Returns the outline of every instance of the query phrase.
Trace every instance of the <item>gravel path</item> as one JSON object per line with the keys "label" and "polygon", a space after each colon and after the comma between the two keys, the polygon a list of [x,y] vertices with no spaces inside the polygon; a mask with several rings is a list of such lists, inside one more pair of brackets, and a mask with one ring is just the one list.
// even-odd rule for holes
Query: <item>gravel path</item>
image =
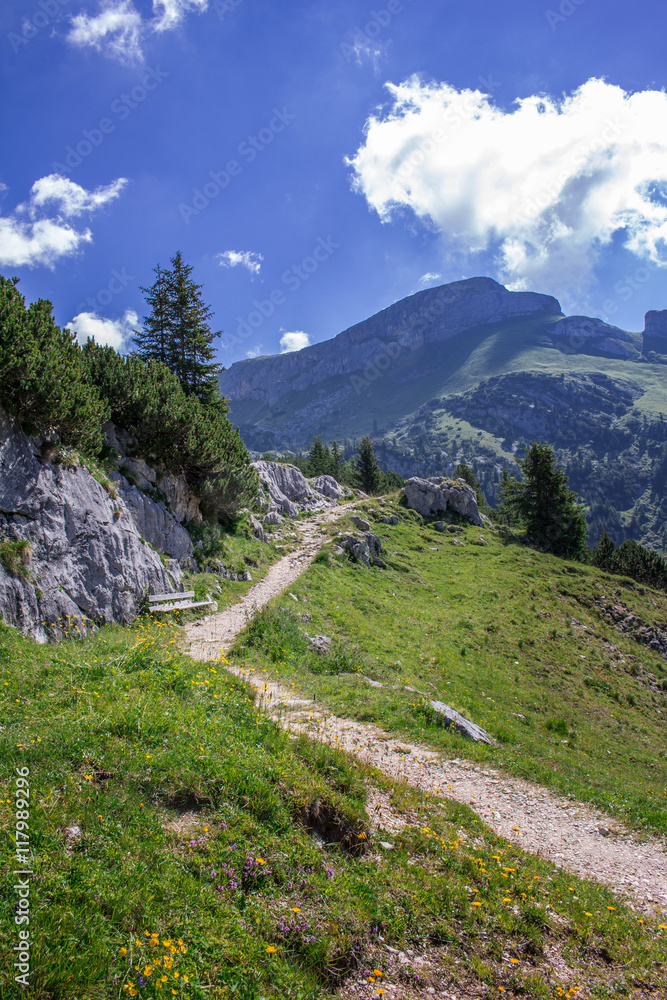
{"label": "gravel path", "polygon": [[[655,913],[667,913],[667,854],[664,844],[655,839],[641,839],[626,829],[619,822],[590,807],[555,795],[548,790],[496,770],[479,768],[463,760],[449,760],[424,747],[394,738],[376,726],[334,716],[289,689],[257,674],[230,667],[231,672],[246,679],[258,692],[264,709],[277,718],[284,727],[324,741],[358,757],[392,777],[439,796],[454,799],[472,807],[491,829],[527,852],[539,855],[579,876],[598,880],[628,897],[631,905]],[[231,646],[252,611],[270,601],[298,578],[314,558],[325,537],[323,527],[339,516],[343,508],[335,508],[304,524],[299,550],[281,559],[240,603],[186,628],[190,655],[199,660],[215,660]]]}

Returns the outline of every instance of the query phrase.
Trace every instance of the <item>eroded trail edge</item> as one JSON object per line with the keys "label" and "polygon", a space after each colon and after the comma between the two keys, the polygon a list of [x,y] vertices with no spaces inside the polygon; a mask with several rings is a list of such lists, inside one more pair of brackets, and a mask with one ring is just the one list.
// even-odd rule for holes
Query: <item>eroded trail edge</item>
{"label": "eroded trail edge", "polygon": [[[254,672],[228,666],[230,672],[248,681],[258,693],[264,709],[287,729],[328,743],[383,771],[391,777],[427,792],[469,805],[493,831],[527,852],[536,854],[581,877],[599,881],[629,898],[630,905],[655,913],[667,912],[667,846],[656,839],[641,839],[616,820],[591,807],[553,794],[549,790],[490,768],[482,769],[462,760],[449,760],[422,746],[394,737],[374,725],[337,717],[288,688]],[[298,550],[280,559],[240,603],[185,628],[190,656],[199,660],[216,660],[230,648],[254,610],[264,605],[292,584],[312,562],[325,538],[324,527],[343,513],[338,507],[301,526],[302,540]]]}

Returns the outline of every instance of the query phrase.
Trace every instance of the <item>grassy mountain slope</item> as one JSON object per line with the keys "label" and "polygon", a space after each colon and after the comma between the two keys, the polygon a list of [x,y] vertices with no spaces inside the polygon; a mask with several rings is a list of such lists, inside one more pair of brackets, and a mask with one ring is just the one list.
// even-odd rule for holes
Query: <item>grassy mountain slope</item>
{"label": "grassy mountain slope", "polygon": [[[35,1000],[116,1000],[129,996],[258,1000],[350,996],[350,984],[365,983],[360,995],[411,998],[446,991],[462,997],[501,995],[526,998],[659,997],[664,987],[664,929],[605,890],[525,854],[490,833],[466,807],[410,791],[326,745],[289,737],[256,709],[250,690],[224,673],[224,663],[195,663],[179,652],[174,627],[140,620],[134,628],[105,627],[85,638],[41,647],[5,628],[0,631],[1,811],[0,972],[3,998]],[[330,561],[327,551],[293,589],[313,618],[307,628],[325,627],[348,647],[318,661],[296,654],[281,631],[264,648],[239,646],[237,657],[292,677],[342,709],[432,742],[450,753],[494,754],[497,763],[602,803],[643,829],[664,829],[664,756],[655,752],[664,710],[662,660],[599,621],[586,603],[610,593],[645,617],[661,617],[665,597],[501,542],[474,545],[479,529],[465,529],[466,547],[454,547],[412,519],[386,530],[390,569],[376,572]],[[34,877],[31,882],[32,980],[27,991],[12,980],[15,773],[18,767],[29,769]],[[326,673],[351,663],[372,676],[432,683],[452,702],[502,737],[503,750],[482,751],[442,732],[414,699],[372,690],[359,678]],[[366,805],[369,784],[383,790],[409,822],[401,834],[373,830]],[[571,623],[572,609],[595,633],[582,633]],[[322,832],[323,840],[307,830],[306,813]],[[387,948],[409,950],[403,966]],[[379,850],[378,840],[394,842],[394,851]]]}
{"label": "grassy mountain slope", "polygon": [[[385,539],[387,570],[367,569],[326,553],[291,589],[299,599],[298,612],[313,615],[306,627],[311,634],[323,633],[336,640],[340,652],[328,659],[304,652],[303,639],[276,614],[253,639],[253,628],[236,654],[243,664],[295,679],[302,690],[314,693],[338,714],[371,721],[431,745],[449,755],[494,762],[515,773],[596,805],[640,829],[667,832],[665,727],[667,722],[667,658],[646,642],[657,641],[667,654],[667,595],[588,567],[544,555],[504,538],[497,530],[462,526],[461,534],[441,534],[397,507],[368,503],[378,517],[390,509],[402,518],[396,527],[376,522],[374,529]],[[404,683],[448,704],[483,727],[501,742],[499,749],[472,743],[443,729],[425,699],[390,687]],[[295,602],[287,594],[276,604],[288,618],[297,614]],[[636,617],[622,633],[613,622]],[[390,685],[381,689],[370,686],[365,677]]]}

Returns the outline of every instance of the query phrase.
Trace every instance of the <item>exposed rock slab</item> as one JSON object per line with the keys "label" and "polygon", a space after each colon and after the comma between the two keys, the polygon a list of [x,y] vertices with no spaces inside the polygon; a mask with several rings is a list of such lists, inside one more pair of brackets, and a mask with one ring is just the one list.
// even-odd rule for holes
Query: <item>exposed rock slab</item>
{"label": "exposed rock slab", "polygon": [[159,551],[178,560],[186,559],[192,556],[193,548],[190,536],[175,517],[162,504],[157,502],[130,483],[120,474],[110,474],[116,485],[120,496],[132,515],[140,535]]}
{"label": "exposed rock slab", "polygon": [[38,449],[12,419],[0,411],[0,531],[4,541],[29,541],[32,550],[28,578],[13,574],[0,565],[0,611],[5,622],[43,641],[58,628],[58,619],[67,620],[68,614],[79,629],[86,630],[84,619],[105,623],[128,622],[135,618],[143,592],[173,591],[173,585],[157,553],[142,540],[130,510],[120,494],[116,500],[83,468],[71,469],[41,461]]}
{"label": "exposed rock slab", "polygon": [[386,569],[386,565],[380,557],[382,550],[382,543],[379,536],[367,530],[361,538],[355,535],[346,535],[338,540],[341,547],[348,552],[353,560],[367,566],[373,565]]}
{"label": "exposed rock slab", "polygon": [[484,524],[478,509],[475,491],[464,480],[458,479],[454,480],[442,477],[432,477],[428,480],[414,477],[407,481],[404,487],[404,494],[408,507],[427,517],[454,511],[481,528]]}
{"label": "exposed rock slab", "polygon": [[482,742],[492,745],[498,745],[494,738],[479,726],[467,719],[459,713],[444,703],[436,700],[431,700],[430,703],[436,712],[444,718],[444,722],[445,728],[454,730],[464,736],[476,742]]}
{"label": "exposed rock slab", "polygon": [[584,347],[588,350],[593,349],[601,353],[625,359],[635,358],[639,353],[639,345],[630,333],[606,323],[600,319],[582,316],[569,316],[556,323],[552,333],[554,339],[574,351],[580,350]]}
{"label": "exposed rock slab", "polygon": [[645,351],[653,350],[662,353],[667,353],[667,310],[650,310],[645,317],[645,327],[643,341]]}

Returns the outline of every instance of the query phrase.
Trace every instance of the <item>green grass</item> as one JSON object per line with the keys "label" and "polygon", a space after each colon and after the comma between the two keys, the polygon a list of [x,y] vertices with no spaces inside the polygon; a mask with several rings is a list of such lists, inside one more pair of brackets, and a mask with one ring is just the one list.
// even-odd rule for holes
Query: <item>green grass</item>
{"label": "green grass", "polygon": [[0,543],[0,562],[10,574],[27,579],[30,578],[30,562],[32,550],[31,544],[26,540],[2,540]]}
{"label": "green grass", "polygon": [[[664,738],[667,704],[667,661],[660,655],[604,622],[595,603],[622,603],[650,625],[666,622],[667,596],[580,564],[569,563],[504,540],[495,529],[464,528],[465,547],[453,546],[451,537],[407,518],[394,527],[375,524],[384,539],[388,569],[367,569],[325,553],[291,589],[301,603],[284,597],[275,604],[287,614],[309,612],[308,633],[325,633],[346,650],[351,667],[342,671],[295,641],[284,641],[279,656],[269,642],[260,643],[251,634],[239,643],[234,654],[241,663],[295,681],[296,687],[314,693],[337,714],[376,723],[432,746],[447,754],[502,766],[508,771],[599,807],[638,829],[665,834],[667,830],[667,755]],[[361,674],[389,685],[406,684],[450,705],[497,737],[499,748],[473,743],[442,728],[426,699],[407,692],[372,688]]]}
{"label": "green grass", "polygon": [[[256,709],[250,690],[224,672],[224,664],[197,664],[178,652],[174,627],[144,621],[129,629],[107,627],[83,639],[41,647],[6,627],[0,630],[1,799],[0,994],[4,1000],[118,1000],[123,997],[240,998],[332,998],[347,979],[368,981],[367,997],[379,996],[380,983],[458,988],[528,998],[550,998],[578,987],[580,997],[639,997],[645,985],[660,991],[665,933],[648,918],[643,922],[608,891],[569,876],[495,838],[469,809],[401,787],[327,746],[285,734]],[[12,949],[16,943],[13,836],[16,769],[29,770],[34,878],[30,889],[32,985],[24,991],[13,982]],[[386,791],[411,822],[400,834],[371,834],[364,806],[368,780]],[[342,834],[323,843],[306,832],[302,817],[310,805]],[[391,967],[386,946],[414,951],[406,967]],[[379,851],[375,840],[393,841],[393,851]],[[428,968],[414,961],[422,955],[432,963]]]}

